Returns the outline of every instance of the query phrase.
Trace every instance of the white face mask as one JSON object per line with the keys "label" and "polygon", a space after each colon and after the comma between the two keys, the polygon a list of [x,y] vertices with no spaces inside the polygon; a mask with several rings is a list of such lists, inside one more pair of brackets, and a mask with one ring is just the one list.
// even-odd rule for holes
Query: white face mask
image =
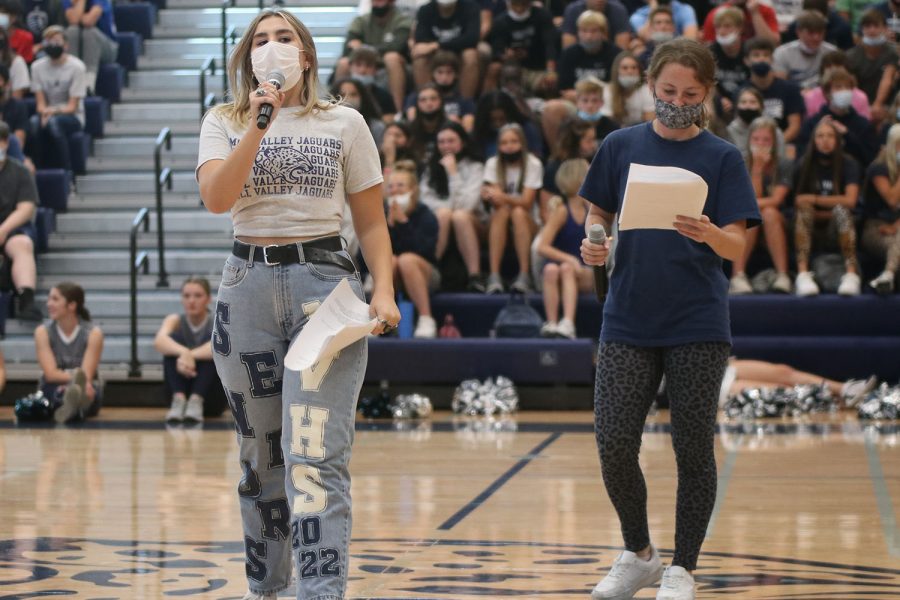
{"label": "white face mask", "polygon": [[656,43],[663,43],[674,39],[674,33],[666,31],[656,31],[650,34],[651,40]]}
{"label": "white face mask", "polygon": [[273,71],[280,71],[283,75],[285,80],[281,89],[285,91],[290,90],[298,84],[302,76],[303,72],[300,62],[300,50],[295,46],[278,42],[271,41],[252,51],[251,58],[253,73],[258,82],[265,82]]}
{"label": "white face mask", "polygon": [[738,32],[733,32],[726,35],[717,35],[716,38],[717,43],[721,46],[729,46],[738,40]]}
{"label": "white face mask", "polygon": [[8,14],[4,13],[0,13],[0,28],[4,29],[5,30],[9,28],[10,20],[10,18]]}
{"label": "white face mask", "polygon": [[831,104],[835,107],[841,109],[845,109],[851,106],[853,97],[853,90],[839,90],[833,92]]}
{"label": "white face mask", "polygon": [[411,196],[411,192],[407,192],[407,193],[391,196],[391,202],[395,202],[401,209],[406,210],[410,202]]}
{"label": "white face mask", "polygon": [[620,75],[619,78],[619,82],[625,89],[630,89],[636,86],[640,81],[640,75]]}
{"label": "white face mask", "polygon": [[507,12],[507,13],[513,21],[519,22],[523,22],[527,20],[531,16],[531,12],[530,7],[526,12],[522,13],[518,13],[510,9]]}

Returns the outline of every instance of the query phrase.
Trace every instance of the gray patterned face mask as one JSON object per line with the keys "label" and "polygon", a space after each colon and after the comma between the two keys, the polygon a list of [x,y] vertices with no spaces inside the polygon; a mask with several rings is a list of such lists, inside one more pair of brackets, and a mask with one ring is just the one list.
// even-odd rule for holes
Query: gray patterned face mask
{"label": "gray patterned face mask", "polygon": [[703,105],[702,103],[692,105],[678,106],[655,97],[654,96],[656,116],[662,125],[670,129],[684,129],[699,121],[702,115]]}

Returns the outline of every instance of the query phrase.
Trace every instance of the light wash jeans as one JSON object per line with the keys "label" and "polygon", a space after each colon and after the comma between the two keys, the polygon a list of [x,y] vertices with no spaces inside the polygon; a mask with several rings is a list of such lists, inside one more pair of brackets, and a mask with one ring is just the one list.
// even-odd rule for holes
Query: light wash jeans
{"label": "light wash jeans", "polygon": [[351,519],[350,478],[348,467],[353,439],[356,404],[367,364],[367,343],[364,339],[346,348],[335,357],[301,373],[284,369],[283,360],[291,340],[298,334],[317,307],[341,280],[348,277],[356,295],[363,299],[360,278],[336,265],[306,263],[272,266],[228,256],[218,293],[212,342],[215,362],[235,419],[243,476],[238,488],[246,554],[246,571],[251,592],[272,593],[289,587],[293,564],[297,578],[297,599],[310,600],[343,599],[346,587]]}

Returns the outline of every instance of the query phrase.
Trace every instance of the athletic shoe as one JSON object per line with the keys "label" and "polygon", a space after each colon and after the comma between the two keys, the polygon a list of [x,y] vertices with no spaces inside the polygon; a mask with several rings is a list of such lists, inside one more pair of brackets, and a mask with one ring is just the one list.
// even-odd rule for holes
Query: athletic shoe
{"label": "athletic shoe", "polygon": [[857,274],[848,272],[842,275],[838,289],[838,294],[844,296],[856,296],[861,294],[861,277]]}
{"label": "athletic shoe", "polygon": [[558,331],[558,327],[557,323],[546,321],[542,326],[540,330],[540,336],[547,338],[553,338],[557,337]]}
{"label": "athletic shoe", "polygon": [[877,385],[878,381],[876,376],[872,375],[867,379],[851,379],[846,381],[842,386],[841,391],[841,395],[845,406],[850,407],[854,407],[868,395]]}
{"label": "athletic shoe", "polygon": [[54,411],[54,420],[58,423],[68,423],[82,418],[82,409],[84,393],[82,388],[73,382],[66,386],[61,405]]}
{"label": "athletic shoe", "polygon": [[480,273],[469,274],[467,285],[467,291],[477,293],[485,293],[486,289],[486,284],[484,276]]}
{"label": "athletic shoe", "polygon": [[183,395],[179,394],[173,397],[172,403],[170,408],[166,415],[166,422],[173,423],[183,422],[184,418],[187,399]]}
{"label": "athletic shoe", "polygon": [[772,292],[778,293],[789,294],[792,292],[792,285],[791,280],[787,273],[778,273],[770,288]]}
{"label": "athletic shoe", "polygon": [[187,403],[184,413],[184,421],[187,423],[202,423],[204,419],[203,414],[203,398],[196,395],[191,395],[187,402]]}
{"label": "athletic shoe", "polygon": [[525,273],[520,273],[513,282],[511,286],[511,290],[520,293],[525,294],[531,291],[532,287],[530,281],[530,276]]}
{"label": "athletic shoe", "polygon": [[557,334],[561,337],[569,339],[575,339],[576,335],[575,325],[572,321],[564,317],[563,319],[559,321],[557,328]]}
{"label": "athletic shoe", "polygon": [[656,597],[657,600],[695,600],[695,593],[694,580],[691,574],[682,567],[678,566],[671,566],[666,568]]}
{"label": "athletic shoe", "polygon": [[488,276],[487,280],[487,284],[486,288],[485,293],[490,294],[494,294],[503,293],[505,290],[503,283],[499,275],[493,273]]}
{"label": "athletic shoe", "polygon": [[437,328],[436,323],[433,317],[423,315],[419,317],[414,333],[414,338],[435,338],[437,334]]}
{"label": "athletic shoe", "polygon": [[818,295],[820,291],[818,286],[814,280],[811,272],[807,271],[798,273],[795,282],[795,291],[798,296],[809,296]]}
{"label": "athletic shoe", "polygon": [[753,289],[751,284],[745,273],[738,273],[732,277],[729,283],[729,289],[728,291],[729,295],[744,295],[753,293]]}
{"label": "athletic shoe", "polygon": [[651,546],[651,558],[647,561],[640,558],[634,553],[629,551],[623,551],[611,567],[608,574],[596,585],[591,594],[592,600],[629,600],[641,589],[652,585],[660,579],[664,570],[658,554],[655,548]]}
{"label": "athletic shoe", "polygon": [[888,295],[892,293],[894,289],[894,283],[895,277],[893,272],[883,271],[879,276],[869,282],[869,285],[874,288],[879,295]]}

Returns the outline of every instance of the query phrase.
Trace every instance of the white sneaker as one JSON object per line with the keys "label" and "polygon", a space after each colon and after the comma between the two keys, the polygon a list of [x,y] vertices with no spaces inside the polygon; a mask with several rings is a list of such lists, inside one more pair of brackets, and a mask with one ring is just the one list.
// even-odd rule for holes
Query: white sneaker
{"label": "white sneaker", "polygon": [[787,273],[778,273],[770,288],[772,292],[788,294],[792,293],[792,284],[790,278]]}
{"label": "white sneaker", "polygon": [[671,566],[666,568],[656,597],[657,600],[695,600],[695,595],[694,580],[691,574],[682,567],[678,566]]}
{"label": "white sneaker", "polygon": [[629,551],[623,551],[613,564],[608,573],[595,587],[591,594],[592,600],[630,600],[640,589],[655,584],[663,574],[663,567],[656,549],[651,546],[651,558],[647,561],[640,558],[634,553]]}
{"label": "white sneaker", "polygon": [[560,337],[571,339],[575,339],[576,335],[575,325],[572,321],[566,318],[564,318],[558,322],[557,333]]}
{"label": "white sneaker", "polygon": [[540,330],[540,336],[547,338],[553,338],[557,336],[558,332],[558,327],[557,323],[546,321],[542,326]]}
{"label": "white sneaker", "polygon": [[798,296],[809,296],[818,295],[820,291],[818,286],[814,280],[811,272],[807,271],[798,273],[795,282],[795,291]]}
{"label": "white sneaker", "polygon": [[848,380],[842,385],[841,394],[845,406],[850,407],[854,407],[868,395],[877,385],[878,381],[876,376],[872,375],[867,379],[852,379]]}
{"label": "white sneaker", "polygon": [[879,295],[887,295],[892,293],[894,288],[894,283],[895,277],[893,272],[887,271],[883,271],[879,276],[869,282],[869,285],[874,288]]}
{"label": "white sneaker", "polygon": [[490,274],[487,279],[487,284],[486,288],[485,293],[490,294],[494,294],[503,293],[505,290],[502,280],[498,274]]}
{"label": "white sneaker", "polygon": [[728,293],[731,295],[744,295],[753,293],[753,289],[751,284],[745,273],[737,273],[730,280]]}
{"label": "white sneaker", "polygon": [[82,408],[84,395],[83,390],[78,384],[70,383],[66,387],[62,400],[62,404],[56,409],[53,415],[55,422],[61,424],[79,420],[82,416]]}
{"label": "white sneaker", "polygon": [[203,398],[196,395],[191,395],[187,402],[184,413],[184,421],[190,423],[202,423],[204,419],[203,414]]}
{"label": "white sneaker", "polygon": [[847,272],[841,277],[838,289],[838,294],[844,296],[853,296],[860,295],[861,291],[861,279],[859,274]]}
{"label": "white sneaker", "polygon": [[173,423],[181,422],[184,420],[184,416],[187,400],[180,394],[173,397],[172,403],[170,408],[166,415],[166,421]]}
{"label": "white sneaker", "polygon": [[437,334],[437,330],[436,323],[433,317],[429,316],[420,316],[417,323],[414,333],[414,338],[435,338]]}

